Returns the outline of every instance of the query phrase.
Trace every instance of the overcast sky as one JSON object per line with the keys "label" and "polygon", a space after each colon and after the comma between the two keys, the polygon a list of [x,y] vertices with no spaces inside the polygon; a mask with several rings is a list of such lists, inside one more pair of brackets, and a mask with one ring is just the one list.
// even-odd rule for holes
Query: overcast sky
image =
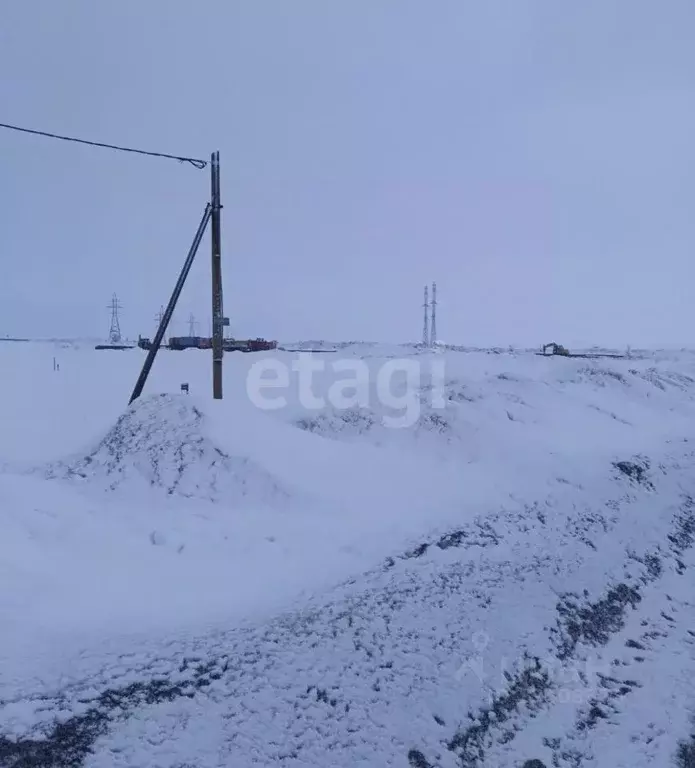
{"label": "overcast sky", "polygon": [[[219,148],[222,162],[224,307],[236,336],[412,341],[420,336],[423,283],[438,281],[441,340],[474,344],[695,344],[695,4],[690,0],[542,0],[507,2],[456,0],[195,0],[26,0],[3,4],[0,28],[0,122],[206,159]],[[154,314],[166,303],[209,196],[209,174],[176,162],[125,155],[0,130],[0,335],[107,336],[111,293],[123,302],[122,329],[129,336],[154,334]],[[206,236],[171,332],[184,333],[189,312],[200,318],[199,332],[208,333],[210,246]]]}

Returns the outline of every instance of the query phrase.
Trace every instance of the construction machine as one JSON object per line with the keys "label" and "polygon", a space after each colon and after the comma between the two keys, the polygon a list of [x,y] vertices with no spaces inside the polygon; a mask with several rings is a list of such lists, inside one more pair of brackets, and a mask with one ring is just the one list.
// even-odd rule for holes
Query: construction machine
{"label": "construction machine", "polygon": [[[570,352],[563,346],[554,342],[546,344],[542,347],[542,355],[556,355],[570,357]],[[548,354],[548,349],[550,351]]]}

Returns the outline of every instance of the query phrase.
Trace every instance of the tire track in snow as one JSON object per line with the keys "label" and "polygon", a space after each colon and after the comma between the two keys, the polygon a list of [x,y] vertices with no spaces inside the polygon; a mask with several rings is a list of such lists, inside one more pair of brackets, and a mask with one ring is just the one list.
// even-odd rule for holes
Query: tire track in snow
{"label": "tire track in snow", "polygon": [[[617,719],[631,696],[643,694],[645,685],[630,675],[631,663],[648,664],[651,656],[665,655],[665,639],[680,629],[681,642],[692,642],[689,631],[682,626],[682,619],[693,621],[695,605],[686,603],[691,612],[673,611],[669,614],[662,610],[663,577],[668,567],[670,576],[682,577],[687,567],[683,559],[695,541],[695,505],[691,496],[686,495],[675,514],[671,528],[657,553],[646,551],[641,559],[628,552],[627,562],[639,562],[643,569],[631,582],[608,586],[603,596],[595,601],[577,601],[577,595],[565,596],[558,604],[558,626],[551,629],[557,650],[557,658],[565,664],[574,664],[566,678],[578,683],[579,699],[586,702],[577,706],[573,721],[562,736],[542,736],[542,753],[547,762],[533,756],[538,768],[580,768],[585,765],[597,765],[589,747],[591,732],[601,725],[608,729],[617,727]],[[510,733],[500,733],[489,741],[490,752],[473,757],[467,753],[460,754],[460,764],[466,768],[477,766],[517,765],[509,750],[494,749],[509,740]],[[549,734],[553,729],[553,720],[560,722],[569,718],[557,714],[557,707],[567,708],[571,701],[560,699],[539,718]],[[608,653],[602,653],[590,662],[586,650],[604,647],[608,651],[621,642],[636,653],[626,662],[623,653],[613,657]],[[622,638],[626,624],[633,626],[638,619],[643,630],[638,640]],[[643,751],[654,741],[653,735],[633,736],[633,743],[640,740]],[[651,598],[647,610],[642,610],[648,592]],[[666,594],[665,601],[675,606],[675,602]],[[668,749],[675,751],[677,746],[669,741]],[[645,477],[637,481],[651,487]],[[555,681],[548,675],[548,689]],[[614,767],[615,763],[607,762],[603,765]],[[665,731],[667,738],[674,738]]]}
{"label": "tire track in snow", "polygon": [[[531,724],[547,719],[547,713],[557,708],[557,695],[562,689],[561,668],[546,669],[546,661],[553,652],[564,670],[594,641],[605,646],[623,626],[616,620],[603,635],[581,628],[592,619],[596,622],[615,601],[602,598],[577,605],[580,630],[567,630],[578,617],[554,608],[553,590],[548,586],[559,571],[576,572],[582,556],[575,563],[532,554],[539,532],[551,524],[559,531],[571,519],[593,525],[594,546],[600,545],[599,535],[615,524],[615,511],[597,526],[587,510],[550,522],[540,506],[498,515],[492,527],[498,535],[481,536],[478,525],[438,537],[420,552],[421,546],[388,563],[358,590],[356,582],[337,592],[333,603],[289,614],[265,628],[230,631],[216,638],[172,649],[171,657],[126,659],[98,681],[91,679],[53,694],[34,697],[33,706],[43,709],[41,726],[0,738],[0,760],[9,767],[142,764],[144,754],[148,761],[172,766],[189,761],[200,766],[228,764],[229,759],[254,752],[267,763],[275,761],[289,766],[325,764],[325,752],[314,746],[318,740],[333,750],[335,765],[354,765],[357,755],[383,765],[402,765],[405,758],[414,766],[516,765],[520,763],[521,740]],[[537,610],[526,627],[524,617],[516,617],[516,633],[502,623],[492,651],[499,657],[521,659],[516,669],[508,671],[503,690],[487,691],[479,680],[475,689],[462,689],[455,676],[461,659],[470,654],[470,637],[494,618],[502,622],[509,609],[523,603]],[[227,762],[217,762],[212,752],[186,758],[186,727],[177,744],[183,754],[166,763],[166,744],[149,738],[146,723],[158,723],[167,707],[193,730],[200,719],[191,708],[203,706],[208,721],[220,707],[218,750],[226,750]],[[692,543],[692,514],[685,506],[681,518],[665,540],[676,568],[687,568],[684,545]],[[647,552],[638,560],[626,555],[624,567],[638,570],[634,588],[644,590],[643,580],[661,578]],[[577,740],[567,737],[553,748],[559,766],[570,765]],[[507,551],[509,530],[525,518],[527,524],[527,540]],[[474,551],[490,551],[490,558],[465,559]],[[553,615],[565,630],[552,633]],[[563,644],[563,637],[577,637],[570,650]],[[388,719],[412,719],[417,728]],[[13,702],[2,702],[3,712],[12,711]],[[624,613],[630,614],[632,602],[623,600]],[[452,733],[450,724],[470,722]],[[263,734],[256,733],[259,720],[263,723]],[[479,706],[489,693],[490,705]]]}
{"label": "tire track in snow", "polygon": [[[517,711],[520,704],[524,705],[527,718],[537,718],[542,711],[544,721],[550,720],[557,705],[552,699],[563,687],[562,680],[573,679],[584,689],[582,698],[589,700],[584,709],[578,706],[574,732],[564,738],[544,739],[544,746],[552,749],[552,768],[579,768],[583,763],[583,753],[565,744],[576,741],[575,734],[588,732],[609,711],[617,711],[617,701],[641,686],[634,680],[614,677],[611,673],[618,660],[598,661],[604,672],[594,670],[599,689],[596,696],[591,696],[588,677],[571,664],[581,664],[578,647],[605,647],[624,627],[630,613],[640,606],[644,587],[659,581],[664,569],[660,547],[658,554],[647,551],[640,557],[628,551],[625,564],[639,563],[642,571],[631,580],[607,586],[603,596],[591,603],[586,595],[564,594],[557,604],[558,621],[549,631],[564,674],[554,674],[538,659],[533,659],[533,672],[542,685],[528,685],[528,667],[522,663],[522,671],[506,679],[507,689],[495,697],[488,706],[469,716],[473,723],[459,731],[447,746],[455,752],[462,768],[498,765],[518,765],[518,757],[514,755],[498,763],[495,747],[509,744],[523,728]],[[686,495],[679,507],[665,541],[666,556],[673,561],[677,572],[683,574],[685,567],[682,557],[695,541],[695,520],[692,497]],[[631,461],[615,462],[614,467],[632,483],[652,492],[655,487],[648,475],[649,463],[643,456]],[[415,749],[409,756],[411,766],[436,766],[423,754]],[[536,757],[531,757],[539,768],[546,765]]]}

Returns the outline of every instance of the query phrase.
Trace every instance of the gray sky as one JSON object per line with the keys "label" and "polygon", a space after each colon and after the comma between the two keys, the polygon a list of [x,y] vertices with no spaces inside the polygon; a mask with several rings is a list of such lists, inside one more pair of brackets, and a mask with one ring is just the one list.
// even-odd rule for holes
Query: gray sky
{"label": "gray sky", "polygon": [[[244,0],[109,0],[26,0],[3,5],[0,38],[0,122],[207,159],[214,149],[221,150],[225,308],[235,334],[275,338],[418,339],[421,329],[421,295],[424,282],[438,282],[440,337],[449,342],[480,344],[600,343],[695,344],[695,90],[695,4],[690,0],[493,1],[427,0]],[[0,335],[107,335],[109,298],[115,290],[123,303],[122,330],[132,336],[153,334],[155,312],[167,300],[209,195],[209,173],[183,165],[0,131],[1,226]],[[206,237],[172,331],[185,332],[187,314],[193,310],[207,334],[209,313],[209,241]]]}

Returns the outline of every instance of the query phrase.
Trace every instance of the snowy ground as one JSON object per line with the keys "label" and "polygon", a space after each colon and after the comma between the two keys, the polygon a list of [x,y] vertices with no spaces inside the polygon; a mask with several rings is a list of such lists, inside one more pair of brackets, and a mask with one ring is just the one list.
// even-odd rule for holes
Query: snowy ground
{"label": "snowy ground", "polygon": [[[320,408],[308,401],[297,352],[225,356],[225,401],[211,402],[209,354],[161,352],[144,397],[129,410],[125,406],[144,356],[141,350],[95,351],[85,344],[0,344],[0,523],[0,610],[5,620],[0,640],[0,766],[29,766],[363,766],[568,768],[695,764],[692,714],[695,665],[695,452],[691,424],[695,409],[695,353],[670,351],[634,353],[632,360],[548,359],[527,352],[443,350],[365,344],[323,345],[337,351],[314,356],[311,396],[327,399]],[[365,377],[359,405],[346,404],[339,384],[357,364]],[[263,363],[281,385],[264,391],[264,409],[253,381]],[[178,393],[182,382],[190,383],[191,396]],[[405,415],[406,427],[387,426]]]}

